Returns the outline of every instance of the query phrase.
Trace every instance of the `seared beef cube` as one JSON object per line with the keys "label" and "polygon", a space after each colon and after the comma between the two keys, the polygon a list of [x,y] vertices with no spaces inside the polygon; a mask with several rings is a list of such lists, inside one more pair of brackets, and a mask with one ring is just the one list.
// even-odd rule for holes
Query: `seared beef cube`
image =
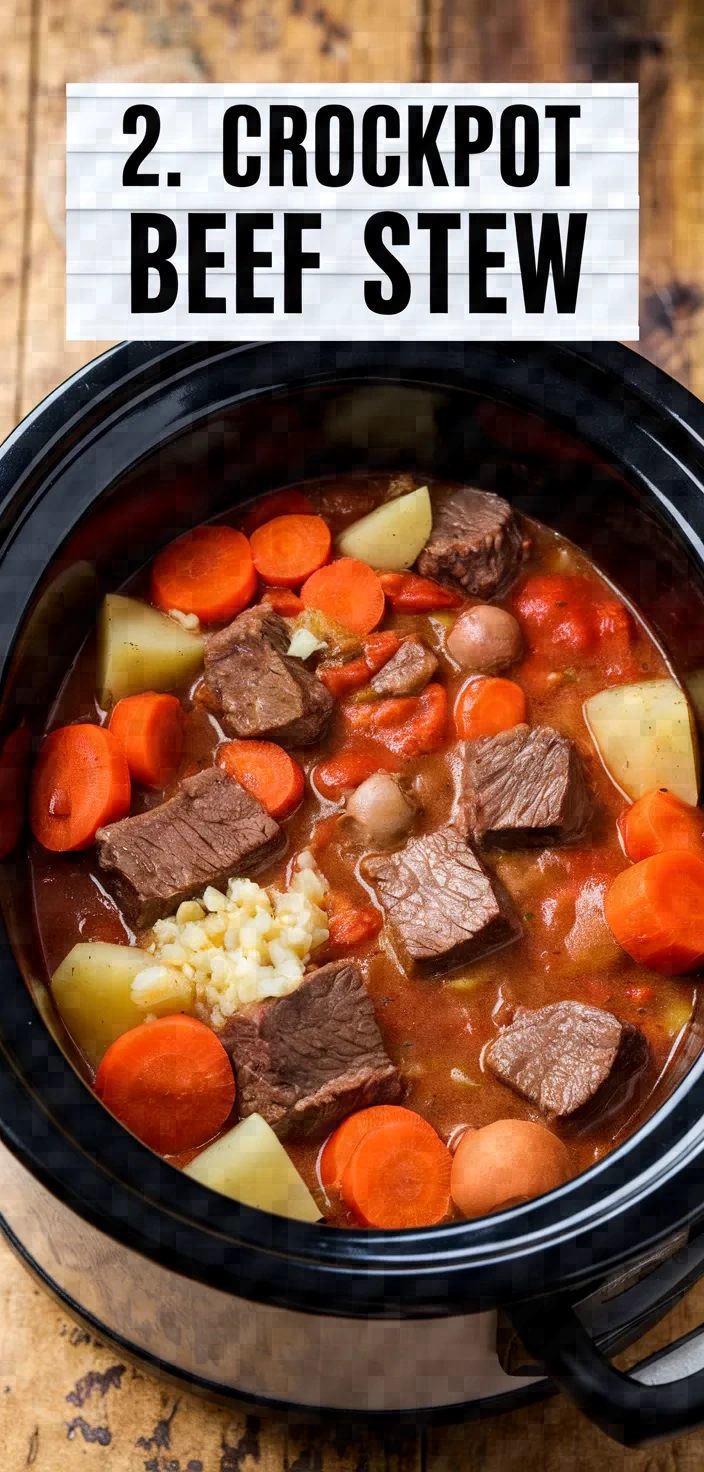
{"label": "seared beef cube", "polygon": [[380,697],[406,696],[420,693],[432,678],[438,667],[437,657],[416,636],[404,640],[396,652],[371,680],[371,687]]}
{"label": "seared beef cube", "polygon": [[643,1066],[648,1054],[647,1043],[638,1028],[623,1023],[609,1011],[575,1001],[563,1001],[533,1011],[519,1007],[512,1023],[503,1029],[484,1054],[486,1064],[499,1079],[553,1119],[571,1116],[592,1100],[605,1099],[604,1087],[614,1074],[614,1082]]}
{"label": "seared beef cube", "polygon": [[418,571],[423,575],[445,582],[455,582],[465,593],[486,600],[505,593],[516,577],[525,553],[526,540],[509,503],[494,493],[468,487],[437,491],[432,494],[433,520],[431,535],[417,562]]}
{"label": "seared beef cube", "polygon": [[271,609],[263,605],[243,611],[230,625],[206,639],[204,649],[205,666],[204,691],[207,706],[217,711],[224,731],[237,738],[267,738],[289,747],[312,745],[323,735],[333,708],[333,697],[301,660],[287,656],[290,634],[285,621]]}
{"label": "seared beef cube", "polygon": [[180,902],[199,894],[209,884],[222,889],[230,877],[250,875],[278,856],[286,843],[282,830],[255,798],[216,766],[184,779],[172,799],[146,812],[121,820],[97,831],[96,838],[99,864],[109,875],[109,884],[134,927],[140,929],[173,912]]}
{"label": "seared beef cube", "polygon": [[463,821],[476,842],[491,842],[507,846],[550,844],[578,835],[584,828],[590,815],[591,803],[579,755],[570,739],[549,727],[530,728],[525,723],[493,736],[466,743],[463,777]]}
{"label": "seared beef cube", "polygon": [[388,856],[378,856],[364,861],[363,872],[373,880],[404,959],[421,975],[438,976],[476,960],[518,938],[522,929],[509,897],[495,877],[489,874],[455,829],[450,827],[409,841],[403,850]]}
{"label": "seared beef cube", "polygon": [[296,991],[281,999],[254,1004],[233,1015],[218,1034],[229,1055],[235,1072],[240,1116],[259,1113],[281,1138],[325,1135],[350,1113],[373,1104],[397,1102],[402,1092],[400,1077],[385,1051],[372,1004],[356,962],[342,960],[325,965],[307,976]]}

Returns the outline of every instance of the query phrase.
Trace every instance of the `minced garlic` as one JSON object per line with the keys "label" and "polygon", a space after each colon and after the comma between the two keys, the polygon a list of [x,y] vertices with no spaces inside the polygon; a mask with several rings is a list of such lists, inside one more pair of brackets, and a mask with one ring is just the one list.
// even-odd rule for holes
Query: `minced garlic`
{"label": "minced garlic", "polygon": [[182,902],[174,917],[156,921],[145,946],[154,957],[154,965],[137,975],[132,985],[144,1007],[155,1005],[161,986],[173,986],[174,972],[195,989],[194,1013],[216,1029],[245,1004],[289,994],[301,984],[311,952],[328,938],[328,921],[323,905],[329,887],[308,850],[298,856],[296,870],[288,890],[266,889],[249,879],[230,879],[226,895],[210,885],[200,898]]}

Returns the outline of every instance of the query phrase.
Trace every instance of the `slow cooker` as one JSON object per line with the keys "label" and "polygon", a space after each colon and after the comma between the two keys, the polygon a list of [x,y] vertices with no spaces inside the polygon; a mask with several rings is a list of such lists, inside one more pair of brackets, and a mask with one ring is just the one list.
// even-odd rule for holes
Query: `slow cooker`
{"label": "slow cooker", "polygon": [[[0,945],[0,1224],[8,1241],[69,1312],[123,1352],[215,1396],[360,1420],[464,1414],[510,1406],[562,1384],[597,1423],[630,1446],[704,1421],[704,1329],[623,1375],[608,1359],[662,1316],[704,1271],[704,1054],[698,1021],[647,1122],[596,1165],[552,1195],[481,1220],[397,1233],[331,1230],[263,1214],[207,1190],[152,1154],[110,1117],[87,1087],[51,1005],[33,935],[31,898],[21,845],[2,867]],[[95,616],[96,602],[182,529],[277,486],[337,469],[404,465],[493,487],[581,544],[639,603],[686,672],[704,651],[704,405],[623,346],[461,344],[139,344],[121,345],[89,364],[29,415],[0,449],[0,742],[24,720],[38,737],[47,707]],[[677,610],[663,626],[663,607]]]}

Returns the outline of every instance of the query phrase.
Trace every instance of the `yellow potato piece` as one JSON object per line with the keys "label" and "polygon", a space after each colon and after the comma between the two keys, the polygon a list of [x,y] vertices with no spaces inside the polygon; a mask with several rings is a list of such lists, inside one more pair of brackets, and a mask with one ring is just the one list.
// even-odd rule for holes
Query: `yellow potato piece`
{"label": "yellow potato piece", "polygon": [[380,506],[345,530],[338,538],[338,548],[344,556],[359,559],[379,571],[400,571],[411,567],[427,542],[432,529],[432,512],[428,488],[423,487]]}
{"label": "yellow potato piece", "polygon": [[145,1012],[131,999],[131,984],[137,973],[154,964],[154,958],[150,953],[137,947],[101,942],[76,944],[53,974],[52,993],[59,1012],[69,1032],[93,1068],[97,1067],[110,1044],[127,1031],[145,1021]]}
{"label": "yellow potato piece", "polygon": [[248,1206],[305,1222],[320,1221],[321,1211],[276,1135],[260,1115],[252,1114],[238,1124],[220,1139],[202,1151],[185,1169],[184,1173],[203,1184]]}
{"label": "yellow potato piece", "polygon": [[147,691],[168,691],[195,677],[203,664],[203,642],[201,636],[183,629],[175,620],[144,603],[118,594],[108,594],[104,600],[98,623],[98,701],[105,709],[123,697]]}
{"label": "yellow potato piece", "polygon": [[586,723],[608,773],[625,795],[634,800],[657,788],[666,788],[687,803],[696,805],[698,799],[699,769],[696,729],[689,704],[684,692],[672,679],[657,679],[603,690],[586,701],[583,708]]}

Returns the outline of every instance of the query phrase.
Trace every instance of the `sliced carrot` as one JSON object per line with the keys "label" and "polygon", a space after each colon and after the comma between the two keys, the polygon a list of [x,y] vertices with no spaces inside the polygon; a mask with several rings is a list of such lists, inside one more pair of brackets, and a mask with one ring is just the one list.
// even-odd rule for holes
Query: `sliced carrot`
{"label": "sliced carrot", "polygon": [[221,745],[217,752],[217,763],[234,778],[262,804],[273,818],[278,820],[286,818],[300,805],[304,791],[304,774],[298,763],[282,748],[273,742],[254,740],[238,740]]}
{"label": "sliced carrot", "polygon": [[687,804],[666,789],[656,789],[639,799],[618,818],[618,827],[626,854],[632,861],[637,862],[654,854],[670,850],[689,850],[704,857],[704,811]]}
{"label": "sliced carrot", "polygon": [[619,874],[608,889],[604,902],[604,911],[607,922],[617,942],[635,961],[665,975],[676,975],[695,969],[704,957],[704,858],[688,851],[666,851],[647,857]]}
{"label": "sliced carrot", "polygon": [[377,673],[399,648],[401,641],[392,630],[369,635],[363,642],[364,655],[340,665],[321,665],[318,670],[318,676],[337,700],[367,685],[372,674]]}
{"label": "sliced carrot", "polygon": [[284,515],[267,522],[251,534],[251,549],[255,567],[262,580],[269,584],[294,588],[299,586],[328,561],[331,547],[330,529],[322,518],[314,515]]}
{"label": "sliced carrot", "polygon": [[262,595],[261,602],[269,605],[277,613],[286,618],[293,618],[303,611],[303,605],[299,596],[294,592],[286,588],[267,588]]}
{"label": "sliced carrot", "polygon": [[417,1123],[420,1117],[413,1115],[411,1120],[396,1120],[367,1131],[357,1145],[342,1173],[341,1190],[344,1201],[360,1222],[365,1226],[391,1230],[429,1226],[441,1221],[449,1212],[452,1158],[447,1148],[437,1135],[428,1135],[425,1121]]}
{"label": "sliced carrot", "polygon": [[154,562],[151,580],[151,600],[164,611],[178,610],[185,613],[193,613],[204,623],[223,622],[233,617],[249,604],[257,590],[257,578],[249,542],[242,533],[227,525],[206,525],[195,528],[179,537],[164,548]]}
{"label": "sliced carrot", "polygon": [[380,752],[343,751],[338,755],[327,759],[317,764],[313,771],[313,779],[316,787],[322,795],[333,800],[338,800],[347,792],[354,789],[370,776],[382,768],[395,770],[399,764]]}
{"label": "sliced carrot", "polygon": [[119,1037],[108,1049],[99,1066],[95,1082],[96,1093],[120,1122],[153,1150],[173,1154],[203,1145],[222,1128],[235,1103],[235,1082],[228,1054],[214,1032],[202,1022],[181,1013],[143,1023]]}
{"label": "sliced carrot", "polygon": [[372,906],[350,907],[329,917],[329,948],[336,953],[343,953],[366,944],[377,936],[381,931],[383,922],[380,913]]}
{"label": "sliced carrot", "polygon": [[90,724],[77,724],[56,729],[47,736],[39,752],[32,776],[30,799],[30,822],[33,834],[45,848],[57,852],[79,850],[90,846],[98,829],[125,816],[130,807],[131,787],[128,764],[120,743],[114,734],[106,728]]}
{"label": "sliced carrot", "polygon": [[392,1122],[420,1121],[433,1138],[437,1138],[435,1130],[420,1115],[400,1105],[377,1105],[358,1111],[347,1118],[328,1138],[319,1159],[319,1174],[322,1186],[327,1192],[340,1189],[343,1173],[354,1151],[361,1140],[370,1130]]}
{"label": "sliced carrot", "polygon": [[245,536],[250,538],[256,529],[275,518],[290,514],[315,515],[315,508],[309,496],[300,490],[290,490],[284,489],[265,496],[246,511],[242,519],[241,527]]}
{"label": "sliced carrot", "polygon": [[526,701],[523,689],[513,681],[501,677],[477,676],[471,678],[462,688],[456,701],[454,715],[458,736],[464,740],[473,740],[496,735],[526,720]]}
{"label": "sliced carrot", "polygon": [[432,682],[421,695],[383,699],[372,704],[347,705],[344,710],[345,719],[349,729],[367,736],[382,743],[398,755],[408,759],[438,750],[442,745],[446,734],[447,716],[447,697],[444,687]]}
{"label": "sliced carrot", "polygon": [[460,607],[465,600],[461,595],[431,580],[409,572],[399,573],[392,572],[380,574],[380,581],[385,595],[396,612],[430,612],[434,610]]}
{"label": "sliced carrot", "polygon": [[22,725],[8,735],[0,752],[0,859],[6,858],[15,848],[21,835],[24,823],[26,794],[31,760],[31,733],[27,726]]}
{"label": "sliced carrot", "polygon": [[174,695],[151,692],[125,697],[117,702],[110,716],[109,728],[117,738],[124,752],[132,780],[146,787],[159,788],[166,786],[178,768],[184,748],[184,715],[178,698]]}
{"label": "sliced carrot", "polygon": [[305,582],[301,590],[301,597],[305,607],[316,609],[361,637],[369,634],[381,620],[384,612],[384,595],[379,577],[367,564],[352,558],[342,558],[319,569]]}

